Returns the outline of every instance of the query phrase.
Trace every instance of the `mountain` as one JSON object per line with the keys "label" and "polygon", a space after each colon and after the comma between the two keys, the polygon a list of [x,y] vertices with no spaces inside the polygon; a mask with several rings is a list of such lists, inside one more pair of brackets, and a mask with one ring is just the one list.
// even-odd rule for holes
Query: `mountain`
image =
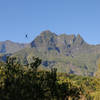
{"label": "mountain", "polygon": [[56,34],[49,31],[45,31],[43,32],[37,37],[36,38],[36,39],[31,42],[31,47],[34,48],[35,48],[41,52],[41,51],[46,52],[54,51],[58,53],[59,54],[68,55],[66,54],[71,54],[71,52],[76,52],[83,48],[88,46],[88,44],[84,41],[80,35],[74,36],[76,35],[69,35],[63,34],[59,36],[56,35]]}
{"label": "mountain", "polygon": [[[21,46],[18,46],[19,49],[15,51],[12,52],[15,52],[10,56],[17,56],[20,60],[22,64],[27,64],[27,62],[31,62],[33,56],[38,57],[42,59],[42,63],[41,68],[47,69],[52,68],[57,68],[58,70],[58,72],[71,73],[71,74],[84,75],[88,75],[93,76],[94,74],[97,70],[97,62],[99,58],[100,60],[100,45],[91,45],[86,42],[79,34],[77,36],[73,34],[71,35],[64,34],[58,35],[48,30],[41,32],[39,36],[37,36],[29,45],[28,43],[28,47],[21,45],[23,44],[18,44]],[[9,48],[8,50],[10,53],[13,48],[12,46],[10,50],[10,46],[8,46]],[[0,50],[3,52],[5,52],[5,46]],[[15,50],[15,47],[14,48]]]}
{"label": "mountain", "polygon": [[22,44],[13,42],[9,40],[1,42],[0,43],[0,53],[2,54],[3,53],[4,54],[9,53],[13,53],[18,51],[28,46],[28,44]]}

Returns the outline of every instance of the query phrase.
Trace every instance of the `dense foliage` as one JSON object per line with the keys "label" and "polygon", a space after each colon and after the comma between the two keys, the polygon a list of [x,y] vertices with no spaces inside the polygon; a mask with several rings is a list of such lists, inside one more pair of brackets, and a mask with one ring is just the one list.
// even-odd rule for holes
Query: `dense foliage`
{"label": "dense foliage", "polygon": [[34,58],[33,56],[33,62],[29,64],[27,62],[27,65],[21,65],[18,60],[14,57],[8,57],[6,63],[2,62],[0,64],[0,100],[68,100],[72,99],[74,100],[78,100],[82,98],[85,100],[92,100],[89,93],[96,90],[95,82],[97,82],[99,84],[95,79],[95,81],[91,78],[78,76],[72,75],[63,74],[59,73],[57,75],[57,69],[52,68],[51,71],[38,71],[38,67],[41,63],[41,60],[38,58]]}

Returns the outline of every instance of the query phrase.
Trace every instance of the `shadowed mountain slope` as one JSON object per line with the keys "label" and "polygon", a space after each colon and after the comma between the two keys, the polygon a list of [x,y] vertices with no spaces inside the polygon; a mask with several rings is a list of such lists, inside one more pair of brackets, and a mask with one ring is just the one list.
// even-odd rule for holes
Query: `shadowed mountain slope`
{"label": "shadowed mountain slope", "polygon": [[9,40],[1,42],[0,43],[0,53],[13,53],[18,51],[28,46],[28,44],[22,44],[13,42]]}

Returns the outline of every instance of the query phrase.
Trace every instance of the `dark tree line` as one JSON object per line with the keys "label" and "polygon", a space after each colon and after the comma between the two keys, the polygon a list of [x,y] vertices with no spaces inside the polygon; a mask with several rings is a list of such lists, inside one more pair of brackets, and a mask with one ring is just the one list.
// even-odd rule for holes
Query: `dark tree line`
{"label": "dark tree line", "polygon": [[61,80],[57,77],[57,69],[53,68],[52,67],[51,71],[38,71],[37,69],[40,64],[41,64],[41,60],[38,58],[34,58],[33,56],[33,62],[24,66],[20,64],[18,60],[14,57],[8,57],[6,63],[2,62],[0,64],[0,100],[69,100],[71,97],[74,100],[79,100],[79,99],[84,93],[84,89],[80,86],[74,85],[71,81]]}

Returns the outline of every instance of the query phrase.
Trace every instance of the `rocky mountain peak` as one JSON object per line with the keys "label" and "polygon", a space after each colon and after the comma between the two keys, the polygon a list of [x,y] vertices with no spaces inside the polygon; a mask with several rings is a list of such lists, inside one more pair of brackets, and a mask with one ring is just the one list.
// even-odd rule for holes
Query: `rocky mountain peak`
{"label": "rocky mountain peak", "polygon": [[75,40],[76,44],[77,44],[81,45],[85,43],[86,45],[86,43],[80,34],[79,33],[76,37],[76,42]]}
{"label": "rocky mountain peak", "polygon": [[42,32],[41,31],[40,36],[46,36],[44,37],[49,36],[47,37],[51,36],[55,36],[57,35],[49,30],[46,30]]}
{"label": "rocky mountain peak", "polygon": [[42,47],[40,48],[45,47],[46,48],[51,47],[49,48],[54,47],[64,48],[68,49],[68,47],[70,47],[74,46],[74,48],[77,47],[83,46],[81,45],[85,43],[85,42],[79,33],[76,37],[74,34],[69,35],[65,34],[57,35],[54,33],[48,30],[45,31],[41,32],[40,35],[35,38],[31,43],[31,47]]}
{"label": "rocky mountain peak", "polygon": [[82,36],[79,34],[75,37],[79,40],[83,40]]}
{"label": "rocky mountain peak", "polygon": [[44,46],[48,46],[52,44],[53,45],[56,39],[56,36],[58,36],[54,33],[48,30],[41,32],[40,35],[35,38],[31,43],[31,47],[39,47],[42,46],[40,47]]}

